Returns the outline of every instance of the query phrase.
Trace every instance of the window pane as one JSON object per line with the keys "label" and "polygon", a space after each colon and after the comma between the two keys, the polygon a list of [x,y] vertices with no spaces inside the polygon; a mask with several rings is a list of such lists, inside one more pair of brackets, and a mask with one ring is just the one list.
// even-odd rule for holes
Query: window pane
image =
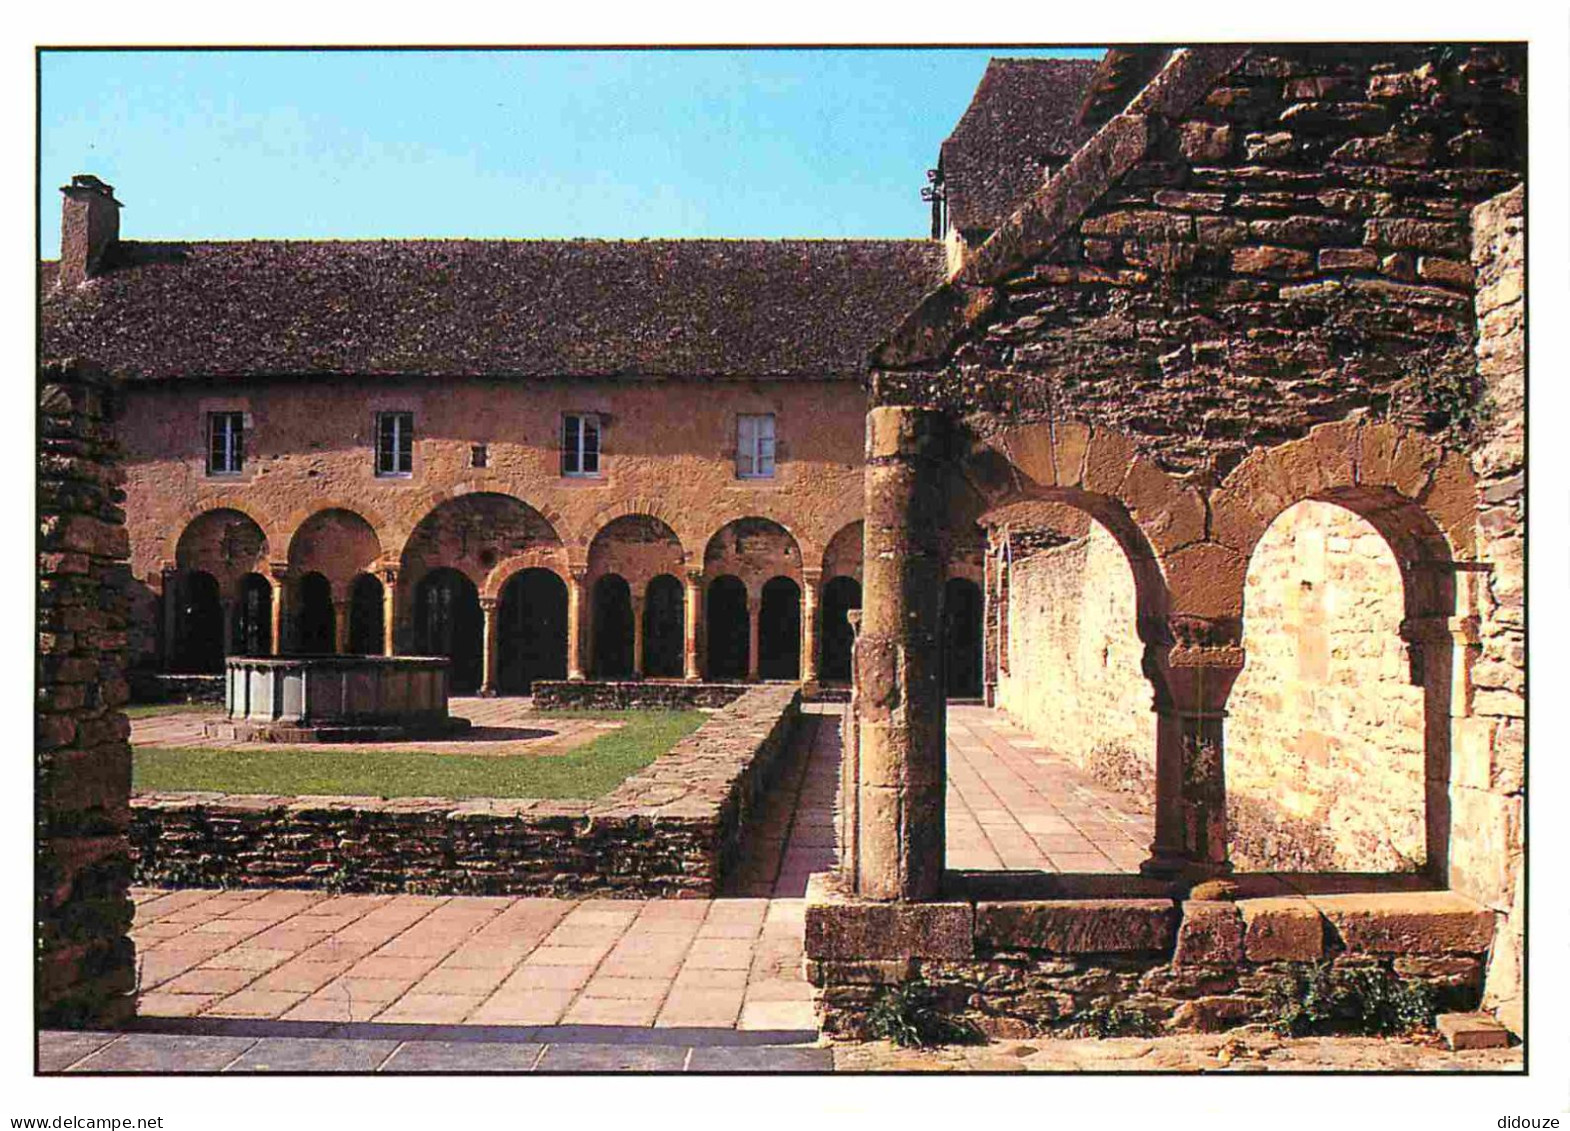
{"label": "window pane", "polygon": [[584,474],[597,474],[599,469],[599,424],[597,416],[587,415],[582,418],[582,437],[583,435],[581,469]]}
{"label": "window pane", "polygon": [[563,473],[576,473],[579,469],[580,422],[576,415],[566,415],[563,419],[562,466]]}
{"label": "window pane", "polygon": [[401,413],[396,416],[398,442],[397,451],[397,470],[401,473],[412,473],[412,453],[413,415],[409,413]]}
{"label": "window pane", "polygon": [[757,474],[761,476],[772,475],[774,471],[775,456],[774,451],[774,439],[772,435],[764,435],[759,438],[757,461]]}
{"label": "window pane", "polygon": [[208,469],[210,473],[220,471],[222,467],[223,447],[221,429],[221,417],[217,414],[209,414],[208,420],[209,426],[209,440]]}
{"label": "window pane", "polygon": [[393,470],[392,453],[394,449],[395,429],[393,415],[384,413],[377,416],[377,434],[376,467],[378,473],[387,474]]}
{"label": "window pane", "polygon": [[773,414],[757,417],[758,429],[760,438],[766,439],[771,446],[775,435],[775,419]]}
{"label": "window pane", "polygon": [[244,431],[243,416],[237,413],[230,416],[231,427],[230,432],[230,457],[228,470],[232,472],[242,471],[244,458]]}

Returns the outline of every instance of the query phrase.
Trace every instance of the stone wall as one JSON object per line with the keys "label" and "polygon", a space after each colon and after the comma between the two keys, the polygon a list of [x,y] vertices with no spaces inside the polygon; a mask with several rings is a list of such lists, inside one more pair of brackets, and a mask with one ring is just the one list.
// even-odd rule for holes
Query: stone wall
{"label": "stone wall", "polygon": [[1140,671],[1143,646],[1137,635],[1134,583],[1124,553],[1104,527],[1091,521],[1085,534],[1067,543],[1030,552],[1016,550],[1007,569],[1007,664],[999,664],[996,703],[1034,735],[1103,783],[1126,793],[1131,803],[1148,808],[1154,800],[1155,721],[1150,684]]}
{"label": "stone wall", "polygon": [[1400,634],[1403,611],[1402,578],[1393,552],[1375,528],[1349,511],[1331,504],[1307,502],[1291,506],[1272,523],[1250,560],[1244,599],[1243,638],[1246,663],[1227,701],[1226,754],[1228,828],[1233,862],[1244,870],[1400,872],[1418,870],[1425,862],[1424,693],[1412,683],[1406,646]]}
{"label": "stone wall", "polygon": [[1473,215],[1472,263],[1477,272],[1478,366],[1486,391],[1490,416],[1471,461],[1478,480],[1478,557],[1488,571],[1469,575],[1474,582],[1478,645],[1470,669],[1469,703],[1457,705],[1458,725],[1452,760],[1452,843],[1450,881],[1453,887],[1506,914],[1488,971],[1487,1000],[1503,1022],[1519,1033],[1523,1022],[1524,903],[1525,645],[1525,359],[1524,192],[1518,188],[1477,208]]}
{"label": "stone wall", "polygon": [[1285,888],[1233,902],[1178,901],[1168,897],[974,901],[882,906],[850,901],[838,891],[839,881],[821,874],[809,889],[805,942],[808,978],[814,984],[826,1034],[865,1040],[870,1010],[888,986],[915,983],[925,987],[938,1011],[994,1037],[1097,1035],[1098,1027],[1148,1032],[1216,1031],[1277,1018],[1294,980],[1326,964],[1336,971],[1358,968],[1428,985],[1441,1012],[1476,1008],[1495,915],[1461,896],[1439,892],[1318,895]]}
{"label": "stone wall", "polygon": [[36,1018],[46,1026],[115,1025],[134,1012],[134,946],[127,933],[132,919],[127,838],[131,761],[129,725],[121,708],[126,701],[126,613],[123,592],[127,548],[120,469],[111,413],[112,385],[97,369],[82,362],[51,362],[40,372],[39,405],[37,677],[35,824]]}
{"label": "stone wall", "polygon": [[138,881],[171,886],[257,886],[443,894],[711,898],[732,865],[799,715],[799,692],[791,686],[753,688],[611,793],[594,801],[394,799],[252,796],[203,793],[142,795],[133,800],[132,846]]}
{"label": "stone wall", "polygon": [[540,710],[627,710],[715,709],[727,706],[756,685],[736,683],[583,680],[579,681],[536,681],[533,686],[533,705]]}

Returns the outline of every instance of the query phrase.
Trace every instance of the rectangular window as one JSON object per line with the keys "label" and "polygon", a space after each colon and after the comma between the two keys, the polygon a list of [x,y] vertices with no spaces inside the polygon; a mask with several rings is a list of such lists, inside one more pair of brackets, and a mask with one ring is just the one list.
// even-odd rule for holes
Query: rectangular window
{"label": "rectangular window", "polygon": [[738,478],[772,478],[775,473],[775,418],[773,414],[738,415],[737,456],[737,468],[736,473]]}
{"label": "rectangular window", "polygon": [[376,471],[377,476],[410,476],[412,470],[413,412],[382,412],[377,414]]}
{"label": "rectangular window", "polygon": [[562,441],[562,474],[570,476],[598,476],[600,472],[600,441],[601,423],[598,414],[579,414],[564,414]]}
{"label": "rectangular window", "polygon": [[244,458],[244,414],[240,412],[217,412],[208,414],[209,432],[208,461],[207,472],[211,475],[233,475],[242,473]]}

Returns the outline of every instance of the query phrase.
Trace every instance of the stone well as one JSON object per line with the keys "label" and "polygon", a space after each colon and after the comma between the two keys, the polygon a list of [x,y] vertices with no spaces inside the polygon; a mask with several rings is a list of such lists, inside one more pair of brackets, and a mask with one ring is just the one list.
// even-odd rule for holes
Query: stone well
{"label": "stone well", "polygon": [[444,736],[469,727],[467,719],[448,715],[449,661],[440,657],[312,655],[275,658],[229,658],[224,681],[227,718],[204,724],[208,736],[243,741],[303,742],[383,741]]}

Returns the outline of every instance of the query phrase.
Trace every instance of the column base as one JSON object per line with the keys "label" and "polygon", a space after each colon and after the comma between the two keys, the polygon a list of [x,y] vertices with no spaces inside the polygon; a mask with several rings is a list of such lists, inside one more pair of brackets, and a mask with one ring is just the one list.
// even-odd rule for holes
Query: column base
{"label": "column base", "polygon": [[1193,881],[1231,875],[1235,868],[1230,860],[1218,862],[1198,861],[1182,854],[1156,848],[1150,857],[1139,865],[1140,875],[1165,880]]}

